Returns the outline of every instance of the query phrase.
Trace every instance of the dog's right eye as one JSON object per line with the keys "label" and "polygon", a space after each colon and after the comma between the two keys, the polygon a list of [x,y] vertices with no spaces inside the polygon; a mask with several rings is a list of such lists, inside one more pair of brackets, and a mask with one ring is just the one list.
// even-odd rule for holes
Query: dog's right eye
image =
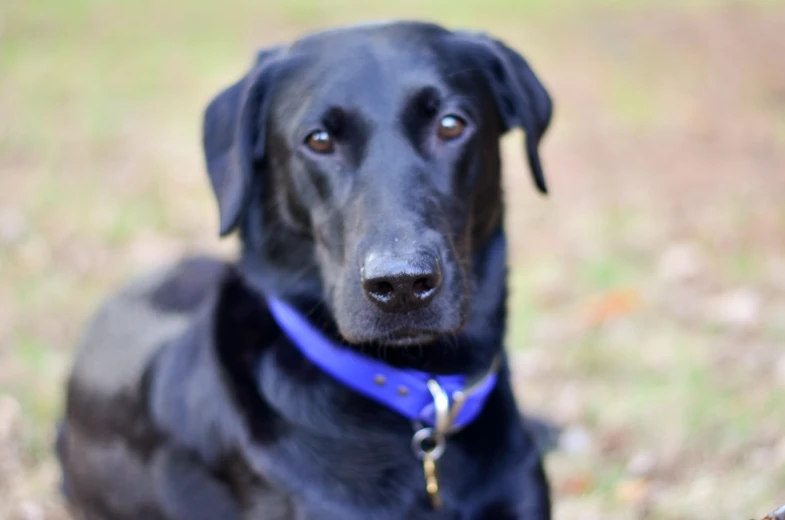
{"label": "dog's right eye", "polygon": [[459,116],[450,114],[443,117],[439,122],[437,131],[438,135],[442,140],[447,141],[455,139],[461,136],[464,132],[467,125],[465,121]]}
{"label": "dog's right eye", "polygon": [[324,154],[331,153],[334,147],[333,140],[330,134],[325,130],[317,130],[310,133],[305,140],[305,144],[313,151],[317,153]]}

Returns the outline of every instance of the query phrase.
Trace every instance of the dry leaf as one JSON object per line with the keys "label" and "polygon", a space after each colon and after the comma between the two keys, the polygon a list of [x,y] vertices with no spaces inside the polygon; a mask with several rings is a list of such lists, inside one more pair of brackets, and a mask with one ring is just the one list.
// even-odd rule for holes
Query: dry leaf
{"label": "dry leaf", "polygon": [[569,496],[576,496],[585,495],[593,489],[594,483],[590,474],[580,474],[578,475],[574,475],[566,479],[559,484],[558,488],[561,494]]}
{"label": "dry leaf", "polygon": [[647,481],[643,479],[634,479],[632,480],[627,480],[620,483],[615,487],[614,493],[617,500],[625,504],[634,505],[642,502],[649,496],[649,485]]}
{"label": "dry leaf", "polygon": [[637,289],[633,288],[620,288],[609,291],[588,305],[584,312],[585,320],[591,325],[595,326],[600,325],[608,321],[628,314],[641,306],[641,296]]}

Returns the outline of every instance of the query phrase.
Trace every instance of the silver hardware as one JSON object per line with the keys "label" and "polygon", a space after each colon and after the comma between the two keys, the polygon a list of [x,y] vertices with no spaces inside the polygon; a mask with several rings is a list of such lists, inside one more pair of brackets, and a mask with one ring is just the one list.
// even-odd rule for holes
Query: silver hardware
{"label": "silver hardware", "polygon": [[431,379],[426,383],[434,402],[435,414],[435,422],[434,427],[436,435],[442,437],[447,434],[451,426],[450,400],[447,394],[438,382],[434,379]]}
{"label": "silver hardware", "polygon": [[[435,433],[433,428],[426,427],[416,431],[412,438],[412,449],[417,458],[422,460],[428,454],[434,461],[439,459],[442,455],[446,447],[446,440],[444,436],[440,436]],[[422,444],[427,441],[433,445],[429,448],[424,448]]]}
{"label": "silver hardware", "polygon": [[[468,397],[477,390],[494,374],[498,372],[501,362],[501,356],[496,356],[487,372],[478,380],[466,389],[456,391],[449,397],[437,380],[433,379],[428,380],[427,385],[433,399],[435,415],[434,427],[424,427],[420,422],[414,422],[416,430],[412,438],[412,449],[414,453],[423,463],[423,468],[426,487],[433,507],[436,511],[442,507],[436,463],[443,454],[446,448],[446,436],[460,429],[454,424]],[[402,386],[398,388],[401,395],[406,395],[409,390]],[[423,446],[427,442],[429,447]],[[449,401],[452,396],[452,405]],[[407,390],[404,394],[401,390]]]}

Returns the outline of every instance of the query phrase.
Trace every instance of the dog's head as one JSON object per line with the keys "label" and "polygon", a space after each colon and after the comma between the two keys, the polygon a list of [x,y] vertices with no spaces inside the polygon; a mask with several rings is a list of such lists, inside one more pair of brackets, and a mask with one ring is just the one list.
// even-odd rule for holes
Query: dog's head
{"label": "dog's head", "polygon": [[219,205],[221,234],[242,227],[246,259],[262,258],[276,278],[267,282],[278,292],[294,291],[305,278],[325,299],[344,338],[352,343],[375,342],[390,345],[424,344],[440,335],[458,332],[466,322],[476,281],[471,264],[472,255],[501,225],[502,212],[499,147],[499,136],[515,126],[525,129],[525,148],[536,186],[544,193],[546,188],[537,148],[552,116],[550,97],[521,56],[498,41],[482,35],[453,32],[425,23],[400,22],[353,27],[314,34],[288,46],[263,51],[247,76],[218,95],[206,110],[203,139],[208,171]]}

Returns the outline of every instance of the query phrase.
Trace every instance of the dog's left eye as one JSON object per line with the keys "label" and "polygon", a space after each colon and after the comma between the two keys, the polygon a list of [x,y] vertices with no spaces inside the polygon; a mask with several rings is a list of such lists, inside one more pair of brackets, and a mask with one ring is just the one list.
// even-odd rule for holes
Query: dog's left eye
{"label": "dog's left eye", "polygon": [[460,137],[466,129],[467,123],[460,116],[450,114],[445,116],[440,119],[437,132],[439,137],[444,140],[451,140]]}
{"label": "dog's left eye", "polygon": [[326,154],[332,152],[333,148],[333,140],[330,134],[325,130],[317,130],[310,133],[305,140],[305,144],[313,151],[322,154]]}

